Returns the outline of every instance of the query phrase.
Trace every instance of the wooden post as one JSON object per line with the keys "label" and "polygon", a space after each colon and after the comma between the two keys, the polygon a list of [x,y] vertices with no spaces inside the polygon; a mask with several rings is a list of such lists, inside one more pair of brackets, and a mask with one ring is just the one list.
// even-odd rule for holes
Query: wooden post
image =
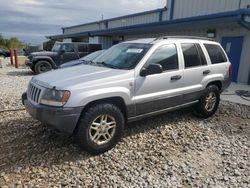
{"label": "wooden post", "polygon": [[10,59],[11,65],[15,64],[13,62],[13,49],[10,49]]}
{"label": "wooden post", "polygon": [[18,58],[17,49],[14,49],[14,54],[15,64],[15,68],[18,68]]}

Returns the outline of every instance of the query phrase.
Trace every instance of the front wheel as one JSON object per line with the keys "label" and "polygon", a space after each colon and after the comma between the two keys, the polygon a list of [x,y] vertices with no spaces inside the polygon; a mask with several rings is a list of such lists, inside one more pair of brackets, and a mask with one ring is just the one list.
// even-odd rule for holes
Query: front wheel
{"label": "front wheel", "polygon": [[51,69],[52,71],[52,65],[47,61],[38,61],[35,65],[34,70],[35,68],[35,73],[38,74],[50,71]]}
{"label": "front wheel", "polygon": [[207,118],[213,115],[217,110],[219,105],[220,99],[220,93],[218,87],[214,85],[211,85],[206,88],[206,90],[205,95],[200,98],[199,102],[195,108],[195,114],[199,116],[200,117]]}
{"label": "front wheel", "polygon": [[93,154],[99,154],[111,149],[116,145],[121,138],[124,126],[124,117],[122,113],[118,107],[112,104],[99,104],[89,108],[82,116],[79,122],[75,137],[78,145],[83,149]]}

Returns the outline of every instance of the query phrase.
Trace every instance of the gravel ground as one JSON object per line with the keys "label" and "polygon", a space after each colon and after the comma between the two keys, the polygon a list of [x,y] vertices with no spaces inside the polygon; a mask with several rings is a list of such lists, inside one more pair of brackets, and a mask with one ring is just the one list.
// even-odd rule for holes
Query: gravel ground
{"label": "gravel ground", "polygon": [[[205,120],[198,119],[192,115],[191,108],[147,119],[131,124],[126,127],[123,139],[114,149],[98,156],[93,156],[81,151],[76,147],[72,138],[57,135],[39,122],[31,118],[25,111],[9,112],[0,112],[0,186],[5,187],[111,187],[250,187],[250,107],[226,102],[222,102],[216,115]],[[0,110],[18,108],[23,108],[20,97],[32,75],[28,69],[20,69],[6,68],[0,70]]]}

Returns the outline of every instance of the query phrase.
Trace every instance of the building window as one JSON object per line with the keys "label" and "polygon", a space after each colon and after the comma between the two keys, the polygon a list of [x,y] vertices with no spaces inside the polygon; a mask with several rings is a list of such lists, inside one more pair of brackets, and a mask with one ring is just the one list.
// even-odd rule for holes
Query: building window
{"label": "building window", "polygon": [[227,59],[225,55],[220,46],[213,44],[204,44],[205,48],[206,48],[208,53],[210,57],[211,63],[214,64],[220,63],[227,62]]}
{"label": "building window", "polygon": [[170,44],[162,46],[155,50],[155,51],[148,60],[148,64],[159,64],[162,66],[163,70],[163,71],[174,70],[178,69],[178,58],[176,46],[173,44]]}

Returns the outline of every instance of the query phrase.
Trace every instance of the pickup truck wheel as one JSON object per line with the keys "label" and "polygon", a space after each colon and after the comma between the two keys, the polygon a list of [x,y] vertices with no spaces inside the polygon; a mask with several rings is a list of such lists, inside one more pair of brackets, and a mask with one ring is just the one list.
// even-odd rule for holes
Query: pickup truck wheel
{"label": "pickup truck wheel", "polygon": [[89,108],[82,116],[79,122],[77,130],[75,136],[77,144],[83,149],[93,154],[99,154],[107,151],[114,147],[119,141],[122,135],[123,130],[124,126],[124,117],[122,113],[119,108],[112,104],[99,104]]}
{"label": "pickup truck wheel", "polygon": [[206,88],[206,92],[204,96],[203,95],[196,107],[195,111],[195,115],[199,116],[200,117],[207,118],[213,115],[217,110],[219,105],[220,99],[220,93],[218,87],[214,85],[211,85]]}
{"label": "pickup truck wheel", "polygon": [[50,71],[51,69],[52,71],[52,65],[47,61],[38,61],[35,65],[34,70],[35,68],[35,73],[38,74]]}

